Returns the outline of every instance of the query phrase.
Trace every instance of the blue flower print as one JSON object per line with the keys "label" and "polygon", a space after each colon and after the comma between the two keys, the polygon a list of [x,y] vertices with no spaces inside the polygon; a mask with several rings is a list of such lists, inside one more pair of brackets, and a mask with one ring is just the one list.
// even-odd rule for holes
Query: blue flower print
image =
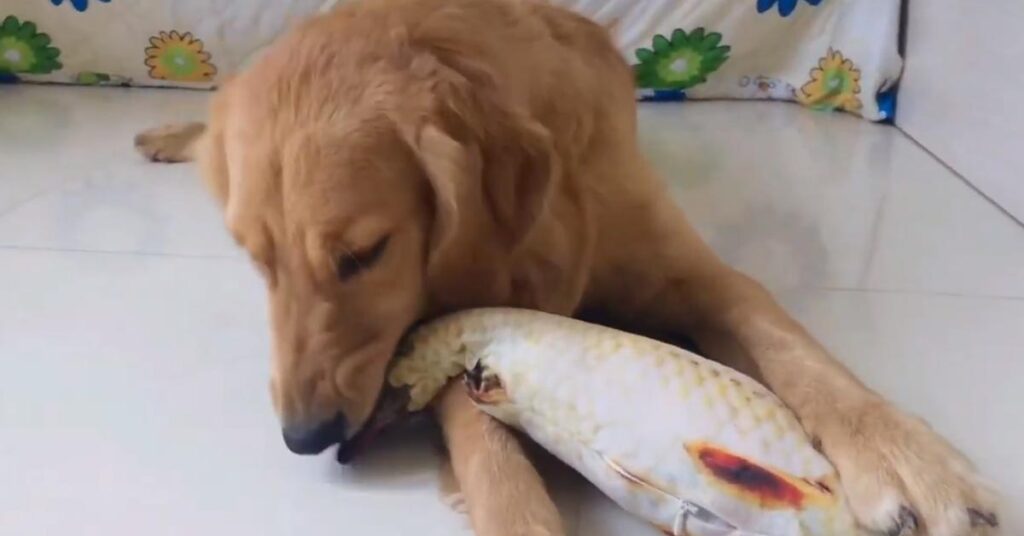
{"label": "blue flower print", "polygon": [[[73,7],[76,11],[83,12],[88,8],[89,0],[69,0],[69,2]],[[59,6],[63,4],[64,0],[50,0],[54,6]],[[104,3],[108,3],[112,0],[95,0]]]}
{"label": "blue flower print", "polygon": [[[769,10],[777,4],[779,13],[782,17],[786,17],[794,12],[800,0],[757,0],[757,9],[759,13],[764,13]],[[810,5],[815,6],[819,5],[824,0],[802,0]]]}
{"label": "blue flower print", "polygon": [[888,80],[884,80],[879,91],[876,96],[876,101],[879,112],[879,121],[885,123],[894,124],[897,105],[897,87]]}

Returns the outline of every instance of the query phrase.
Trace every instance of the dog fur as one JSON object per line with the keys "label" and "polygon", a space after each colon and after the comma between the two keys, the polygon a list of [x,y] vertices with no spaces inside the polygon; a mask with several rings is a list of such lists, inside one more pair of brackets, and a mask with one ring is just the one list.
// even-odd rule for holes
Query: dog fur
{"label": "dog fur", "polygon": [[[637,147],[633,76],[602,28],[572,13],[538,2],[506,0],[379,0],[351,3],[300,25],[269,48],[255,64],[224,85],[213,98],[207,125],[173,125],[138,135],[136,144],[145,155],[160,162],[197,159],[203,176],[224,208],[226,225],[264,275],[269,293],[274,345],[272,397],[283,424],[318,422],[342,411],[354,428],[368,418],[382,385],[386,365],[401,335],[417,320],[473,306],[522,306],[567,315],[597,314],[621,327],[647,333],[693,336],[708,355],[760,378],[789,405],[836,465],[857,519],[868,529],[891,535],[972,536],[993,533],[995,500],[967,460],[919,419],[906,415],[858,381],[777,304],[761,285],[723,264],[697,236]],[[482,536],[563,534],[562,524],[537,474],[510,433],[474,410],[461,390],[449,389],[436,406],[475,531]]]}

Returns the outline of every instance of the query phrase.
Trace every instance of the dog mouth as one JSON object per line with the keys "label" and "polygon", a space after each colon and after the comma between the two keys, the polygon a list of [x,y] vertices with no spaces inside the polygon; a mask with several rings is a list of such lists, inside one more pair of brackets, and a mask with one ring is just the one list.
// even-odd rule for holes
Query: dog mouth
{"label": "dog mouth", "polygon": [[[353,436],[347,439],[339,438],[339,444],[336,455],[338,462],[343,465],[347,465],[364,452],[376,439],[384,431],[407,415],[407,408],[410,397],[407,388],[394,388],[385,384],[368,419]],[[392,353],[390,369],[394,362],[412,351],[410,335],[421,322],[418,322],[405,331],[399,339]]]}
{"label": "dog mouth", "polygon": [[355,434],[349,439],[340,441],[336,455],[338,462],[343,465],[348,465],[365,451],[383,431],[402,419],[408,414],[406,409],[409,402],[409,394],[407,389],[385,388],[378,399],[377,403],[369,418]]}
{"label": "dog mouth", "polygon": [[[410,401],[409,387],[391,387],[386,383],[369,418],[351,438],[340,440],[337,452],[337,461],[343,465],[347,465],[366,451],[369,446],[387,429],[410,415],[408,408]],[[422,325],[426,323],[428,319],[421,319],[408,328],[399,339],[392,354],[391,363],[388,368],[390,371],[396,361],[410,354],[413,350],[411,335]]]}

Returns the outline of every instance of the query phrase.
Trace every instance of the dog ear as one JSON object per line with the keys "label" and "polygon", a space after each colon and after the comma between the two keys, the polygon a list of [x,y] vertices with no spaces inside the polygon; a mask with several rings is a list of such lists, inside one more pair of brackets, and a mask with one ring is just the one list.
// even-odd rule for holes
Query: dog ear
{"label": "dog ear", "polygon": [[512,114],[507,114],[503,123],[492,125],[484,161],[483,180],[491,212],[506,240],[514,248],[526,240],[546,208],[560,175],[559,162],[555,152],[549,131],[536,121]]}
{"label": "dog ear", "polygon": [[459,237],[492,237],[495,232],[511,252],[517,249],[527,238],[545,209],[555,185],[559,171],[549,132],[536,122],[521,120],[497,125],[492,123],[482,132],[465,141],[458,141],[435,123],[428,123],[420,127],[410,142],[434,190],[436,209],[433,249],[443,249],[445,244]]}
{"label": "dog ear", "polygon": [[475,144],[457,141],[435,124],[429,122],[407,138],[432,188],[435,208],[426,261],[427,278],[440,310],[446,310],[451,307],[464,307],[480,303],[499,302],[507,297],[508,287],[505,272],[505,253],[498,240],[494,240],[495,222],[488,212],[485,192],[483,186],[483,161],[481,152]]}
{"label": "dog ear", "polygon": [[431,185],[435,202],[435,215],[431,233],[430,254],[431,264],[447,250],[457,243],[466,241],[470,235],[485,234],[488,226],[483,210],[484,196],[480,179],[482,172],[481,156],[476,147],[458,142],[431,122],[422,126],[409,141]]}

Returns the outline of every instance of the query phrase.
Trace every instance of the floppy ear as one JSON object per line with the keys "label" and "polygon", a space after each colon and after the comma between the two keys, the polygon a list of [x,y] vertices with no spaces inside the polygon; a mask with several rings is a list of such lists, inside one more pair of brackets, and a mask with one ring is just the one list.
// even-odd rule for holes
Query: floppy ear
{"label": "floppy ear", "polygon": [[482,136],[473,136],[473,141],[458,141],[433,122],[420,127],[411,144],[433,188],[436,201],[436,217],[432,248],[437,251],[460,238],[488,238],[496,232],[509,251],[513,251],[525,241],[545,209],[557,178],[558,168],[548,131],[535,122],[521,121],[496,128],[491,124]]}
{"label": "floppy ear", "polygon": [[545,210],[560,175],[559,161],[554,150],[549,131],[535,120],[508,114],[505,122],[492,131],[485,155],[483,174],[486,196],[494,218],[509,244],[514,248],[526,239]]}
{"label": "floppy ear", "polygon": [[484,232],[488,223],[482,211],[483,197],[481,180],[482,170],[481,156],[476,147],[459,143],[433,124],[429,123],[420,128],[410,143],[432,187],[435,201],[435,216],[431,236],[431,261],[459,240],[460,235],[471,235]]}

